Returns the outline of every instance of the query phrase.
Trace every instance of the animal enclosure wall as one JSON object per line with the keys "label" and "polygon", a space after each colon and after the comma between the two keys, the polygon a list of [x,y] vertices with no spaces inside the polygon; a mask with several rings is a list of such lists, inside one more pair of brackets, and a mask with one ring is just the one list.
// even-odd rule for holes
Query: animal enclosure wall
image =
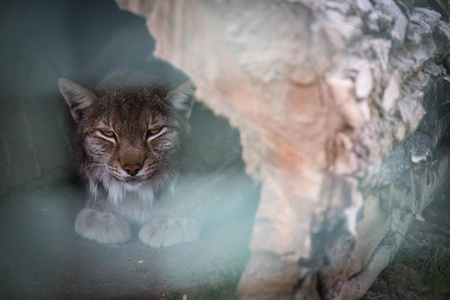
{"label": "animal enclosure wall", "polygon": [[262,193],[250,245],[252,256],[240,281],[239,292],[242,298],[294,297],[298,299],[331,298],[351,299],[361,297],[379,273],[388,263],[413,219],[421,219],[420,214],[442,182],[447,168],[447,155],[439,155],[440,142],[447,127],[446,118],[440,118],[438,111],[447,104],[448,76],[442,64],[449,53],[450,27],[436,11],[422,6],[427,3],[410,1],[201,1],[138,1],[116,0],[119,6],[146,18],[149,31],[156,40],[155,55],[172,63],[187,73],[197,85],[197,97],[217,113],[225,116],[240,130],[247,170],[253,177],[262,182]]}

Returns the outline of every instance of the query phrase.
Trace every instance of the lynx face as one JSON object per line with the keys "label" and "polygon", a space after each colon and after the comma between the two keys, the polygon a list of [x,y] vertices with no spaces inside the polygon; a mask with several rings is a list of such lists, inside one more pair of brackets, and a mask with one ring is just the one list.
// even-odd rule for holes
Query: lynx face
{"label": "lynx face", "polygon": [[179,148],[181,135],[186,128],[191,106],[193,87],[189,82],[168,93],[161,88],[143,84],[131,87],[127,86],[106,90],[96,94],[67,79],[59,79],[59,87],[71,110],[72,115],[77,124],[77,138],[82,160],[82,171],[88,180],[92,193],[95,197],[102,185],[107,192],[109,199],[115,202],[119,202],[127,192],[135,192],[140,197],[152,202],[155,190],[162,189],[174,175],[177,162],[177,152]]}

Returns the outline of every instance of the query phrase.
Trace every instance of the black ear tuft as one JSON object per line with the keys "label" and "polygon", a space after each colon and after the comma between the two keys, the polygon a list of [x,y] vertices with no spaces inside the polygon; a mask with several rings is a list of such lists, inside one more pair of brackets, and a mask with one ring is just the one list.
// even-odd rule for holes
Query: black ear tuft
{"label": "black ear tuft", "polygon": [[75,121],[79,119],[83,110],[89,106],[95,101],[97,100],[97,96],[92,92],[80,85],[68,79],[64,78],[59,78],[58,81],[59,90],[65,99],[71,111],[71,114]]}
{"label": "black ear tuft", "polygon": [[189,120],[192,110],[193,103],[195,102],[195,86],[191,80],[186,81],[167,93],[165,100],[170,102],[173,106],[177,112],[177,113],[181,115],[185,121]]}

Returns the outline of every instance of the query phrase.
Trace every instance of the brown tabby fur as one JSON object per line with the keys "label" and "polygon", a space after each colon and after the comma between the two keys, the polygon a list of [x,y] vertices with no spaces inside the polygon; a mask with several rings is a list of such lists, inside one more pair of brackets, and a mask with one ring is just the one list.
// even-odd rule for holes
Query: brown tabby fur
{"label": "brown tabby fur", "polygon": [[[93,92],[67,79],[59,79],[59,88],[69,106],[77,127],[76,135],[82,173],[89,185],[90,195],[85,209],[81,210],[75,222],[76,232],[86,238],[103,243],[121,243],[131,239],[131,224],[139,226],[139,238],[145,244],[152,247],[168,246],[195,240],[200,236],[200,228],[212,207],[222,203],[241,201],[243,196],[241,187],[252,185],[243,171],[237,132],[226,126],[214,127],[194,119],[195,131],[190,135],[190,119],[194,98],[194,85],[189,81],[170,91],[163,79],[140,67],[140,69],[122,69],[108,75]],[[197,116],[202,115],[200,106]]]}

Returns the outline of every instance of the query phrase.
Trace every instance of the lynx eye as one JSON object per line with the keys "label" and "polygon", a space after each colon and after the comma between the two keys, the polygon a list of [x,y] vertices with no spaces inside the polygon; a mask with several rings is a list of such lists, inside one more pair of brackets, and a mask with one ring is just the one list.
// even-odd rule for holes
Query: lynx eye
{"label": "lynx eye", "polygon": [[149,129],[146,134],[146,138],[148,139],[148,138],[157,134],[163,129],[163,127],[159,127],[157,128]]}
{"label": "lynx eye", "polygon": [[115,137],[115,133],[113,131],[105,130],[99,130],[100,133],[106,137],[113,138]]}

